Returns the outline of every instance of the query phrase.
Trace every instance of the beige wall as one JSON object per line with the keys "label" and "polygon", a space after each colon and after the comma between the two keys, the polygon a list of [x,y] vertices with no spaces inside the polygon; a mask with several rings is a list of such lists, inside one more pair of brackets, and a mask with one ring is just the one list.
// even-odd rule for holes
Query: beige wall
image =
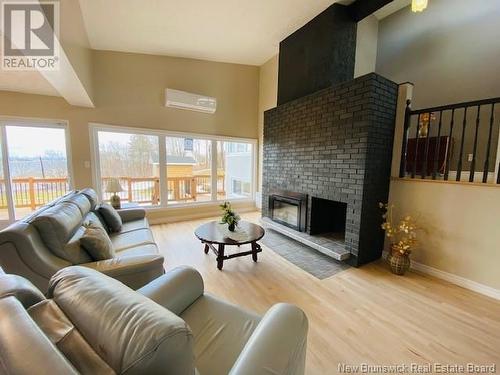
{"label": "beige wall", "polygon": [[[409,6],[379,22],[378,52],[376,72],[399,83],[409,81],[415,84],[412,108],[416,109],[500,96],[500,78],[498,66],[500,59],[500,48],[498,48],[498,36],[500,32],[500,7],[497,0],[482,0],[480,8],[471,6],[470,0],[432,0],[425,11],[418,14],[412,13]],[[478,152],[476,156],[476,171],[482,172],[484,163],[488,138],[490,108],[483,107],[480,114],[480,125],[478,135]],[[466,155],[473,154],[476,110],[470,109],[467,118],[468,126],[465,133],[462,170],[467,170],[471,167]],[[455,147],[452,148],[451,169],[456,171],[460,155],[461,132],[455,130],[453,138]],[[492,138],[492,161],[496,158],[498,127],[494,127]],[[443,133],[448,135],[451,116],[445,112],[443,116]],[[463,109],[455,112],[455,123],[461,124],[463,120]],[[437,126],[433,126],[430,136],[437,136]],[[415,134],[415,125],[410,128],[410,134]],[[490,171],[494,171],[494,163],[489,164]],[[498,107],[495,116],[500,115]]]}
{"label": "beige wall", "polygon": [[419,248],[412,253],[412,259],[429,266],[500,290],[500,273],[497,268],[500,263],[500,232],[498,228],[500,220],[500,188],[493,186],[469,186],[449,183],[395,180],[391,182],[390,193],[390,202],[394,203],[402,214],[408,214],[415,215],[424,230],[419,236]]}
{"label": "beige wall", "polygon": [[[91,160],[88,123],[92,122],[128,126],[250,138],[256,139],[258,135],[258,99],[259,67],[176,58],[112,52],[94,51],[92,57],[94,64],[93,88],[95,108],[85,108],[70,106],[61,98],[0,91],[0,116],[14,116],[66,120],[69,124],[75,187],[80,188],[92,185],[92,171],[84,167],[84,163]],[[218,99],[217,112],[213,115],[164,107],[164,90],[168,87],[212,96]]]}
{"label": "beige wall", "polygon": [[[498,45],[500,7],[497,0],[481,0],[481,7],[471,7],[470,0],[433,0],[423,13],[415,14],[406,8],[380,21],[376,72],[398,82],[413,81],[413,109],[484,98],[500,96],[500,76],[497,71],[500,52]],[[497,229],[499,221],[500,203],[500,187],[448,183],[393,180],[390,186],[390,200],[402,214],[416,215],[424,231],[420,236],[420,245],[411,258],[424,265],[486,285],[500,290],[500,274],[497,266],[500,261],[500,233]],[[402,149],[396,147],[394,153],[395,165],[399,165],[399,154]],[[479,132],[480,145],[484,144],[484,133]],[[406,96],[402,94],[400,105],[404,106]],[[472,151],[466,141],[465,154]],[[402,129],[401,115],[397,126]],[[494,134],[494,150],[498,135]],[[397,168],[393,168],[393,175],[397,175]],[[482,170],[482,159],[477,166]],[[445,116],[443,123],[449,122]],[[455,142],[460,141],[455,134]],[[487,121],[489,116],[483,115]],[[452,170],[456,163],[452,162]]]}
{"label": "beige wall", "polygon": [[472,0],[431,0],[423,13],[412,13],[409,6],[379,21],[378,51],[376,69],[378,73],[398,83],[409,81],[415,84],[413,103],[415,108],[423,108],[432,106],[500,96],[500,77],[498,65],[500,58],[500,51],[498,39],[500,32],[500,7],[497,0],[480,0],[480,6],[474,6]]}
{"label": "beige wall", "polygon": [[258,191],[261,191],[262,182],[263,144],[264,111],[276,107],[277,103],[278,77],[278,65],[279,57],[277,54],[260,67],[259,80],[259,95],[258,118],[259,149],[259,156]]}

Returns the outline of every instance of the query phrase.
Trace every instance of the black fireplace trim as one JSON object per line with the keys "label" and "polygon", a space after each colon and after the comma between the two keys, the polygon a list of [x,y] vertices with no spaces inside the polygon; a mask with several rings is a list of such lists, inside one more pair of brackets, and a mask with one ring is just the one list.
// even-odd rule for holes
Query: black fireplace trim
{"label": "black fireplace trim", "polygon": [[[274,221],[291,228],[301,232],[305,232],[307,223],[307,209],[308,195],[299,193],[291,192],[281,190],[273,192],[269,196],[269,208],[270,218]],[[292,225],[288,223],[275,218],[274,217],[274,201],[280,201],[288,203],[294,205],[298,207],[298,215],[299,221],[297,226]]]}

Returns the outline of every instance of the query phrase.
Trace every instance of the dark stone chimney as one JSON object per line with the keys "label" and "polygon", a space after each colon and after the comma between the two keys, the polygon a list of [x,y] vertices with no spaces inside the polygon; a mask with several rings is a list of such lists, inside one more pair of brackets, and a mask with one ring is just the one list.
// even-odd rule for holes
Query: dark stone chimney
{"label": "dark stone chimney", "polygon": [[355,59],[357,23],[352,17],[348,6],[334,4],[280,43],[278,85],[278,105],[307,95],[322,89],[348,81],[353,79]]}

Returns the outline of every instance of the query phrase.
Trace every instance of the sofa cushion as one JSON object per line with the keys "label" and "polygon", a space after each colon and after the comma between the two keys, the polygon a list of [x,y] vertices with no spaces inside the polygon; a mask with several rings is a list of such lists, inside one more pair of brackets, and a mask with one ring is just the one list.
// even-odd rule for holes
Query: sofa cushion
{"label": "sofa cushion", "polygon": [[113,258],[115,254],[113,246],[109,237],[105,230],[100,226],[92,222],[85,226],[85,230],[84,233],[80,239],[81,246],[84,248],[94,261],[109,259]]}
{"label": "sofa cushion", "polygon": [[82,215],[78,206],[72,203],[66,202],[62,202],[45,210],[32,219],[32,223],[36,228],[46,246],[56,255],[65,260],[72,261],[65,252],[65,246],[80,226],[82,221]]}
{"label": "sofa cushion", "polygon": [[12,274],[4,274],[0,267],[0,299],[10,296],[15,297],[26,308],[32,305],[36,304],[45,299],[45,296],[28,280],[18,275]]}
{"label": "sofa cushion", "polygon": [[93,261],[91,257],[81,245],[80,240],[83,235],[85,231],[85,226],[80,226],[64,247],[66,259],[75,265],[89,262]]}
{"label": "sofa cushion", "polygon": [[155,244],[153,236],[149,229],[140,229],[125,233],[112,233],[110,236],[111,241],[113,244],[115,251],[119,251],[130,248],[150,244]]}
{"label": "sofa cushion", "polygon": [[75,204],[80,210],[82,217],[84,217],[91,209],[91,205],[88,199],[85,195],[81,194],[75,194],[65,199],[61,202],[67,202]]}
{"label": "sofa cushion", "polygon": [[144,244],[146,245],[141,245],[124,249],[117,251],[117,255],[122,256],[148,255],[155,255],[159,254],[158,247],[154,244]]}
{"label": "sofa cushion", "polygon": [[100,226],[105,232],[106,229],[99,218],[96,213],[92,212],[88,212],[83,219],[82,226],[80,226],[72,237],[65,246],[66,258],[68,260],[74,265],[81,264],[93,261],[93,259],[85,249],[85,248],[81,246],[80,240],[83,235],[85,231],[85,225],[92,223],[95,225]]}
{"label": "sofa cushion", "polygon": [[142,219],[134,220],[133,221],[123,222],[122,229],[121,227],[120,233],[125,233],[133,231],[139,229],[145,229],[149,228],[148,220],[145,218]]}
{"label": "sofa cushion", "polygon": [[91,206],[91,210],[94,210],[99,202],[97,194],[94,190],[90,188],[88,188],[81,190],[80,193],[86,196],[89,201]]}
{"label": "sofa cushion", "polygon": [[99,225],[101,227],[106,231],[107,231],[107,229],[100,216],[95,212],[93,212],[91,211],[84,216],[83,220],[83,224],[88,224],[91,222],[95,224],[95,225]]}
{"label": "sofa cushion", "polygon": [[137,374],[154,373],[177,374],[193,374],[194,370],[193,337],[188,325],[179,317],[147,298],[127,287],[123,284],[92,269],[77,266],[62,269],[53,276],[50,282],[48,294],[75,326],[95,352],[117,373]]}
{"label": "sofa cushion", "polygon": [[96,208],[99,214],[104,220],[109,232],[120,232],[123,223],[121,218],[117,211],[109,204],[103,203]]}
{"label": "sofa cushion", "polygon": [[201,374],[228,374],[242,350],[260,321],[260,317],[236,306],[217,299],[206,294],[197,299],[192,305],[182,312],[180,316],[188,324],[192,331],[195,339],[194,348],[197,368]]}

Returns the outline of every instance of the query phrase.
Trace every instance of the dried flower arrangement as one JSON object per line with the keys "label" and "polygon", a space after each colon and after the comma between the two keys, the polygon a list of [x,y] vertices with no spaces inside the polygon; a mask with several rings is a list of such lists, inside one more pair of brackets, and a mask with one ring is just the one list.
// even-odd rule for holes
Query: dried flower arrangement
{"label": "dried flower arrangement", "polygon": [[402,255],[408,256],[418,243],[416,238],[418,227],[414,218],[410,216],[406,216],[398,222],[395,222],[393,217],[394,205],[379,203],[379,206],[384,212],[382,216],[384,220],[382,227],[386,234],[386,237],[390,240],[392,252]]}

